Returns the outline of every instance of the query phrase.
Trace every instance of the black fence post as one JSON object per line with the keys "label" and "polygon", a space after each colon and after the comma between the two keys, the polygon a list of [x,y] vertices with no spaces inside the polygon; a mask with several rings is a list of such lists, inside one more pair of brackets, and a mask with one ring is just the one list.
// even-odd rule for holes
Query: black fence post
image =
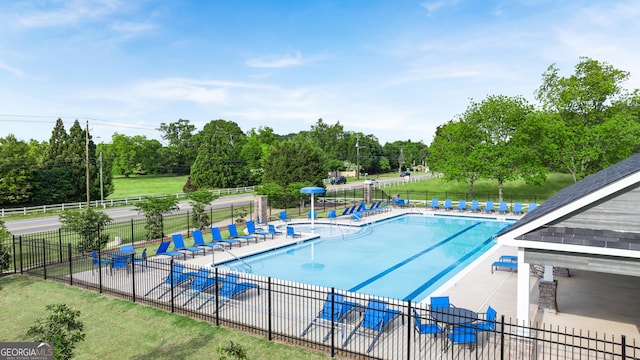
{"label": "black fence post", "polygon": [[69,269],[70,285],[73,286],[73,269],[72,264],[73,266],[72,255],[72,247],[70,243],[68,243],[67,246],[67,251],[69,263]]}
{"label": "black fence post", "polygon": [[134,221],[135,220],[131,219],[131,242],[133,245],[134,241]]}
{"label": "black fence post", "polygon": [[13,259],[13,269],[14,275],[17,271],[17,261],[16,252],[17,254],[16,247],[16,236],[14,235],[12,235],[12,241]]}
{"label": "black fence post", "polygon": [[174,265],[174,261],[173,256],[170,261],[170,270],[169,274],[170,276],[170,294],[171,298],[170,301],[171,313],[175,313],[174,289],[174,275],[173,271]]}
{"label": "black fence post", "polygon": [[[335,327],[335,317],[331,315],[331,358],[335,358],[335,335],[336,331],[334,331]],[[331,313],[335,315],[335,287],[331,287]]]}
{"label": "black fence post", "polygon": [[58,228],[58,237],[59,247],[62,247],[62,228]]}
{"label": "black fence post", "polygon": [[43,266],[44,275],[44,279],[47,280],[47,267],[46,248],[46,241],[44,238],[42,241],[43,259],[44,268]]}
{"label": "black fence post", "polygon": [[415,319],[412,323],[412,307],[411,300],[408,300],[407,306],[408,308],[407,315],[408,319],[407,324],[408,322],[407,331],[407,359],[410,360],[411,358],[411,342],[412,324],[416,321]]}
{"label": "black fence post", "polygon": [[232,225],[234,222],[234,217],[233,219],[234,213],[234,207],[232,203],[231,206],[231,214],[230,212],[231,220]]}
{"label": "black fence post", "polygon": [[272,342],[272,303],[271,298],[272,294],[271,290],[272,278],[268,276],[268,281],[267,285],[268,285],[267,291],[268,311],[268,340]]}
{"label": "black fence post", "polygon": [[187,210],[186,214],[187,220],[186,218],[187,228],[187,232],[186,236],[189,237],[190,237],[190,220],[189,211]]}
{"label": "black fence post", "polygon": [[[219,296],[215,296],[215,318],[216,326],[220,326],[219,315]],[[215,281],[215,294],[218,294],[220,289],[219,288],[219,281]],[[219,279],[219,272],[217,267],[214,267],[215,271],[215,279]],[[216,249],[212,250],[215,251],[215,250]],[[211,265],[214,266],[214,264]]]}
{"label": "black fence post", "polygon": [[505,356],[504,347],[505,346],[504,341],[504,331],[505,317],[503,314],[501,317],[501,321],[500,348],[500,359],[503,360],[504,360]]}
{"label": "black fence post", "polygon": [[102,294],[103,292],[102,270],[102,265],[101,267],[102,261],[102,260],[101,256],[102,252],[101,248],[98,248],[98,264],[99,284],[99,293]]}
{"label": "black fence post", "polygon": [[626,360],[626,337],[625,335],[621,335],[621,358],[622,360]]}
{"label": "black fence post", "polygon": [[[132,300],[135,304],[136,300],[136,283],[135,272],[136,268],[135,261],[135,254],[132,254],[130,259],[132,276]],[[145,265],[140,265],[143,266]]]}

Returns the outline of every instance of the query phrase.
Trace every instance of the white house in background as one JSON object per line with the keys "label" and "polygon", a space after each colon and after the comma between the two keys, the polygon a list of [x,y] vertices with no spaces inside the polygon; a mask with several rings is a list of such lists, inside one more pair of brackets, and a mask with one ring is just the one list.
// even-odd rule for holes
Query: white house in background
{"label": "white house in background", "polygon": [[497,236],[498,244],[518,247],[518,272],[517,315],[519,323],[529,323],[529,300],[530,264],[545,265],[544,281],[553,281],[553,267],[559,267],[623,275],[640,276],[640,153],[636,153],[628,158],[580,181],[562,190],[522,218],[509,228]]}

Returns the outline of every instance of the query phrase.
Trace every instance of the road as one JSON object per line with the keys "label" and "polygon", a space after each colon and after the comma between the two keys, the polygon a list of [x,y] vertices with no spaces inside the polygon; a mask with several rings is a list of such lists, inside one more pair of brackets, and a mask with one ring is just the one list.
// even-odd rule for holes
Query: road
{"label": "road", "polygon": [[[56,230],[61,226],[58,215],[44,217],[6,221],[5,224],[8,230],[14,235],[18,235],[36,232]],[[253,200],[254,194],[241,194],[222,197],[213,201],[211,206],[206,209],[226,207],[231,204],[238,205],[244,205],[249,203]],[[133,206],[102,210],[113,219],[114,222],[120,222],[132,219],[140,219],[144,216],[138,213]],[[327,185],[327,190],[331,190],[348,189],[363,186],[364,177],[360,180],[352,180],[346,184],[336,185]],[[191,210],[190,203],[186,200],[178,203],[180,210],[175,213],[183,213]],[[378,178],[379,184],[398,182],[398,178]],[[420,175],[412,175],[412,180],[421,179],[430,177],[429,173]]]}

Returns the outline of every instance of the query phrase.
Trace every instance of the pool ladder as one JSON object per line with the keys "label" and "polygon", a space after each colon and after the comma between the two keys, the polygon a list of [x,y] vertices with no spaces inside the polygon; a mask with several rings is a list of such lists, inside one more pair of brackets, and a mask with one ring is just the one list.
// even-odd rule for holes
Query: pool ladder
{"label": "pool ladder", "polygon": [[[221,249],[225,252],[231,256],[236,260],[241,262],[242,263],[247,266],[249,271],[244,271],[242,272],[249,273],[253,273],[253,271],[251,265],[245,262],[245,261],[234,254],[220,245],[219,245],[215,247]],[[237,267],[239,269],[246,270],[243,268]],[[213,264],[212,262],[212,267],[215,266],[214,262]],[[215,248],[212,250],[215,251]]]}

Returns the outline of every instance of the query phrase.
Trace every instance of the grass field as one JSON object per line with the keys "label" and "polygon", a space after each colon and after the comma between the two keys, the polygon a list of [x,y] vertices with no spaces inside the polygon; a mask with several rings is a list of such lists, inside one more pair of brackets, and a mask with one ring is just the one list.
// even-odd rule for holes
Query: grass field
{"label": "grass field", "polygon": [[119,199],[152,195],[165,195],[181,193],[184,186],[187,180],[188,176],[136,176],[127,178],[121,177],[114,177],[113,182],[115,191],[107,199]]}
{"label": "grass field", "polygon": [[183,316],[82,290],[53,282],[36,279],[20,275],[0,276],[0,317],[2,321],[0,328],[0,338],[4,342],[34,341],[26,336],[27,329],[34,324],[37,318],[46,318],[48,314],[45,309],[45,305],[63,303],[81,312],[79,320],[85,324],[86,340],[79,343],[75,351],[75,359],[220,359],[222,355],[215,350],[221,347],[228,347],[231,341],[243,347],[246,351],[249,359],[326,359],[325,354],[309,352],[299,348],[290,347],[229,330]]}

